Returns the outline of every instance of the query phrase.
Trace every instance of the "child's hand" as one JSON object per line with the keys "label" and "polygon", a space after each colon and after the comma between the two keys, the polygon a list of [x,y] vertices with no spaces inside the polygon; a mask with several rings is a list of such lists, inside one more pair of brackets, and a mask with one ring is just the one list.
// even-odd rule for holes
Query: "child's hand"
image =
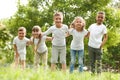
{"label": "child's hand", "polygon": [[47,37],[46,40],[48,41],[52,41],[53,39],[53,37]]}
{"label": "child's hand", "polygon": [[34,49],[34,53],[38,52],[37,51],[36,47],[37,48],[35,45]]}
{"label": "child's hand", "polygon": [[19,53],[17,51],[15,56],[16,56],[17,59],[19,57]]}
{"label": "child's hand", "polygon": [[52,37],[52,41],[54,38],[55,37]]}
{"label": "child's hand", "polygon": [[103,42],[100,46],[100,50],[103,46]]}
{"label": "child's hand", "polygon": [[28,46],[33,43],[29,40],[26,45]]}
{"label": "child's hand", "polygon": [[70,23],[70,28],[75,28],[74,23],[72,23],[71,25]]}

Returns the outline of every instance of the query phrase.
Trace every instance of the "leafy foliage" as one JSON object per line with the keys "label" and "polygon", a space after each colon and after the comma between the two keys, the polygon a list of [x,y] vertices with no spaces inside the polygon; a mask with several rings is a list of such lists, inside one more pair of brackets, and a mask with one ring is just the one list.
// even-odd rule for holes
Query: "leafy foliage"
{"label": "leafy foliage", "polygon": [[[18,0],[18,11],[15,13],[16,14],[9,19],[8,19],[6,23],[5,23],[11,34],[15,36],[17,35],[17,31],[18,27],[22,26],[26,27],[27,31],[27,37],[30,37],[31,35],[31,30],[34,25],[38,25],[41,26],[43,31],[46,31],[52,24],[53,26],[53,16],[54,12],[59,11],[63,12],[64,16],[64,23],[68,25],[68,27],[73,20],[75,16],[82,16],[86,21],[86,30],[89,26],[89,25],[95,22],[96,13],[99,11],[105,11],[106,15],[106,19],[104,23],[107,26],[108,30],[108,40],[105,46],[104,45],[105,52],[104,57],[105,57],[104,61],[108,60],[110,62],[108,59],[110,59],[114,54],[112,53],[115,53],[120,50],[116,49],[116,46],[119,46],[120,41],[119,37],[120,39],[120,10],[118,9],[116,9],[110,5],[112,1],[113,0],[100,0],[102,1],[96,0],[28,0],[28,4],[26,5],[21,5],[20,0]],[[2,31],[0,35],[0,45],[1,43],[3,48],[5,46],[3,41],[10,40],[6,38],[11,38],[9,37],[5,37],[9,35],[9,32],[5,33],[7,32]],[[67,60],[68,64],[70,60],[69,52],[69,48],[72,38],[71,36],[67,38]],[[87,47],[88,40],[85,40],[85,52],[87,53]],[[48,46],[50,50],[51,47],[51,43],[47,42],[47,46]],[[109,52],[111,51],[110,47],[112,47],[113,52]],[[31,59],[30,53],[28,59],[28,60]],[[85,55],[88,56],[88,54]],[[31,60],[30,60],[31,62],[33,61]],[[85,60],[87,61],[89,60]],[[86,63],[88,62],[84,62]],[[111,62],[110,64],[112,64]]]}
{"label": "leafy foliage", "polygon": [[[119,69],[120,67],[115,65],[119,65],[120,63],[120,56],[119,58],[120,54],[120,42],[118,45],[114,46],[112,46],[108,47],[108,55],[112,55],[111,56],[107,58],[112,61],[111,64],[111,66],[115,69]],[[110,63],[110,61],[106,61],[109,63]]]}
{"label": "leafy foliage", "polygon": [[[6,26],[1,23],[0,26],[0,62],[2,63],[6,61],[7,60],[11,59],[10,56],[11,53],[7,54],[9,53],[7,51],[11,50],[12,46],[11,48],[11,40],[13,36],[12,36],[8,30],[7,28],[6,30]],[[1,60],[2,60],[2,61],[1,62]]]}

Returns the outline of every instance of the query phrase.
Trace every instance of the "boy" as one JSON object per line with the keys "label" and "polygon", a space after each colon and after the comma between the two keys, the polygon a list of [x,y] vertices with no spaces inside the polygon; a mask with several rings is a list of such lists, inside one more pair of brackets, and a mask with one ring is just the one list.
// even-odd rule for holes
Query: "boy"
{"label": "boy", "polygon": [[[105,25],[104,26],[103,22],[105,18],[105,13],[103,12],[98,12],[96,18],[96,23],[95,23],[91,25],[90,26],[88,29],[89,40],[88,45],[88,50],[90,58],[91,71],[94,75],[95,72],[100,73],[101,73],[101,60],[102,52],[102,48],[105,43],[107,39],[107,29]],[[95,69],[96,68],[98,69]]]}
{"label": "boy", "polygon": [[13,41],[14,48],[15,54],[15,67],[16,69],[19,63],[19,59],[20,60],[22,68],[23,70],[25,67],[26,53],[26,46],[29,42],[29,39],[25,37],[26,33],[26,29],[24,27],[20,27],[18,30],[18,36],[15,37]]}
{"label": "boy", "polygon": [[55,70],[56,64],[58,61],[58,57],[60,53],[60,62],[62,65],[62,70],[65,71],[66,71],[66,41],[65,36],[66,38],[66,34],[68,31],[68,26],[64,24],[62,24],[63,20],[63,14],[60,12],[56,12],[54,15],[54,19],[53,17],[55,25],[51,26],[47,31],[43,33],[43,35],[47,35],[51,33],[52,33],[53,40],[52,41],[52,48],[51,63],[51,70]]}

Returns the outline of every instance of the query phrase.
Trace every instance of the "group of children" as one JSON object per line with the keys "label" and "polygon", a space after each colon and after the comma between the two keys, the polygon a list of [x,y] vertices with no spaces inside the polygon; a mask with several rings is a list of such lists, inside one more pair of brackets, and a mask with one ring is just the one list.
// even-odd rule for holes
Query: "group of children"
{"label": "group of children", "polygon": [[[106,27],[103,23],[103,22],[105,18],[105,13],[101,11],[97,13],[96,19],[96,23],[92,24],[88,29],[88,32],[85,28],[85,24],[86,26],[85,20],[81,17],[80,16],[76,17],[75,18],[70,25],[70,28],[68,28],[68,26],[64,24],[63,23],[63,16],[62,12],[57,12],[55,13],[53,18],[54,22],[54,25],[50,27],[47,31],[43,32],[42,32],[40,27],[38,26],[34,26],[32,29],[32,35],[31,39],[27,39],[25,36],[26,34],[26,30],[24,27],[20,27],[18,30],[18,36],[14,38],[13,42],[14,46],[15,54],[15,67],[17,67],[20,59],[22,66],[23,70],[25,68],[26,52],[26,45],[33,44],[34,48],[34,54],[35,52],[34,61],[35,67],[38,68],[40,60],[38,59],[42,59],[42,62],[45,69],[47,66],[47,59],[48,51],[47,47],[45,43],[46,40],[51,41],[52,41],[51,61],[51,68],[52,72],[56,67],[56,63],[58,63],[58,57],[60,57],[60,61],[62,68],[63,71],[66,71],[66,37],[72,35],[73,37],[70,47],[70,54],[71,58],[70,69],[70,73],[72,73],[74,69],[74,67],[76,60],[76,54],[78,54],[78,59],[79,67],[78,69],[80,73],[81,71],[82,73],[84,64],[83,65],[84,51],[84,38],[87,37],[89,38],[88,47],[89,56],[90,58],[91,71],[94,75],[95,72],[100,73],[101,73],[101,62],[102,48],[105,43],[107,39],[107,31]],[[52,37],[48,37],[49,34],[52,34]],[[96,69],[95,65],[97,64],[97,69]]]}

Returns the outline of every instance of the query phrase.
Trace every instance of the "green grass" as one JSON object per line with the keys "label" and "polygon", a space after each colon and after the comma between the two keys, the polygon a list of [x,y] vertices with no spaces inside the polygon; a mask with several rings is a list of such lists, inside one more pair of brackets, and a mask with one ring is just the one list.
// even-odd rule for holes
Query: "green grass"
{"label": "green grass", "polygon": [[50,70],[44,70],[39,68],[39,69],[28,68],[24,70],[20,69],[16,69],[8,67],[0,67],[0,80],[120,80],[120,74],[118,73],[104,72],[103,71],[101,75],[97,75],[91,76],[91,74],[87,71],[82,73],[78,73],[76,70],[74,73],[70,74],[68,70],[66,73],[58,70],[58,71],[51,72]]}

